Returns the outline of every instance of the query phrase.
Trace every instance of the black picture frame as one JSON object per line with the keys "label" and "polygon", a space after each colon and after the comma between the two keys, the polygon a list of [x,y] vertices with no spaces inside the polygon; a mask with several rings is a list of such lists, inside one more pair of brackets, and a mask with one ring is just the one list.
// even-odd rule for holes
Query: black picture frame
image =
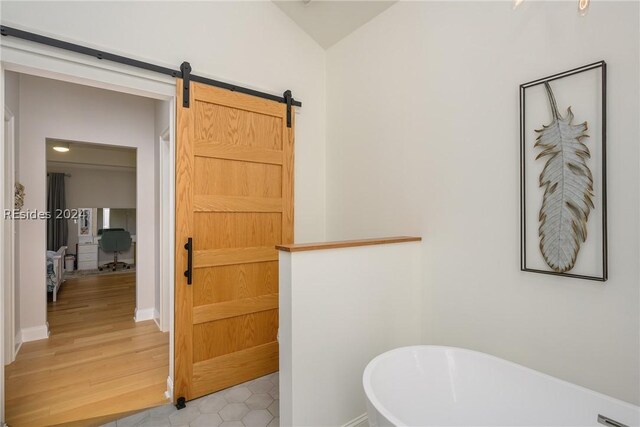
{"label": "black picture frame", "polygon": [[[603,60],[528,82],[520,85],[520,179],[520,207],[521,215],[520,222],[521,244],[521,271],[545,274],[580,279],[605,282],[608,278],[607,204],[606,132],[606,89],[607,63]],[[535,269],[527,267],[526,236],[526,184],[525,179],[526,157],[525,111],[526,89],[531,87],[596,69],[601,68],[601,131],[601,144],[602,197],[602,276],[592,276]]]}

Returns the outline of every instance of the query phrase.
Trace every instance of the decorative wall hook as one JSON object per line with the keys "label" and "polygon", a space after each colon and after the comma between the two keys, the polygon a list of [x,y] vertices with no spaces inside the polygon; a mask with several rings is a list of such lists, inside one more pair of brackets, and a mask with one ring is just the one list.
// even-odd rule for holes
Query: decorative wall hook
{"label": "decorative wall hook", "polygon": [[24,205],[25,193],[25,189],[24,185],[16,181],[15,185],[14,206],[15,209],[20,210],[22,209]]}

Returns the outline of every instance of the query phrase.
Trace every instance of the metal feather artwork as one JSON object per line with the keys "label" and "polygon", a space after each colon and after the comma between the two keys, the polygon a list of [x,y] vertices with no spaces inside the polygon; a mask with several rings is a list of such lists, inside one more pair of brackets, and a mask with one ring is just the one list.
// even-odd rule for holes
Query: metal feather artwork
{"label": "metal feather artwork", "polygon": [[546,162],[539,178],[539,186],[545,190],[539,216],[539,226],[540,250],[547,265],[556,272],[567,272],[574,267],[581,245],[587,240],[587,222],[591,211],[594,207],[592,198],[594,197],[592,173],[587,164],[590,155],[589,148],[581,141],[587,137],[587,122],[572,124],[574,116],[570,106],[565,117],[561,116],[551,87],[547,81],[545,87],[552,114],[552,122],[537,131],[538,135],[534,146],[542,150],[537,156],[536,160],[545,158]]}

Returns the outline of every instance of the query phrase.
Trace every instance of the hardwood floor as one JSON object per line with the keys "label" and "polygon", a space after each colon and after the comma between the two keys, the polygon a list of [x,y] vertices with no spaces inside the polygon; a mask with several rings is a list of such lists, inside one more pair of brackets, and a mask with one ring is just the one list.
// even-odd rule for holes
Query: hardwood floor
{"label": "hardwood floor", "polygon": [[15,362],[5,368],[6,411],[8,424],[12,427],[56,425],[96,425],[114,415],[167,403],[164,397],[169,366],[169,334],[160,332],[154,321],[134,322],[135,294],[135,273],[84,277],[67,280],[60,289],[57,303],[48,302],[48,321],[51,334],[49,339],[25,343],[20,350]]}

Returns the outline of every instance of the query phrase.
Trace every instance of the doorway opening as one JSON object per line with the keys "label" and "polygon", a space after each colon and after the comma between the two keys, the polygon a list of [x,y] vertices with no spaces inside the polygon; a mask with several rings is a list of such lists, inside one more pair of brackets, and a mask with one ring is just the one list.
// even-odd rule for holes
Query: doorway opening
{"label": "doorway opening", "polygon": [[[74,142],[49,139],[46,147],[47,195],[47,211],[53,215],[47,221],[47,251],[62,254],[61,247],[65,257],[62,272],[65,279],[123,272],[135,273],[137,248],[136,232],[137,226],[136,209],[136,148],[111,146],[94,143]],[[57,301],[58,277],[49,277],[50,299]],[[57,267],[54,262],[53,269]]]}
{"label": "doorway opening", "polygon": [[15,159],[16,181],[24,187],[24,206],[13,220],[17,230],[14,239],[4,239],[4,245],[16,244],[16,279],[4,278],[3,292],[11,285],[17,290],[13,305],[16,320],[11,326],[7,322],[3,337],[14,336],[20,348],[14,360],[5,356],[4,400],[6,421],[11,425],[47,425],[86,422],[101,424],[131,412],[167,403],[167,380],[170,376],[169,325],[159,328],[160,319],[167,314],[158,297],[164,292],[158,279],[161,253],[156,251],[160,226],[159,201],[160,177],[158,136],[171,123],[169,102],[5,70],[5,83],[16,86],[17,98],[4,100],[16,117]]}

